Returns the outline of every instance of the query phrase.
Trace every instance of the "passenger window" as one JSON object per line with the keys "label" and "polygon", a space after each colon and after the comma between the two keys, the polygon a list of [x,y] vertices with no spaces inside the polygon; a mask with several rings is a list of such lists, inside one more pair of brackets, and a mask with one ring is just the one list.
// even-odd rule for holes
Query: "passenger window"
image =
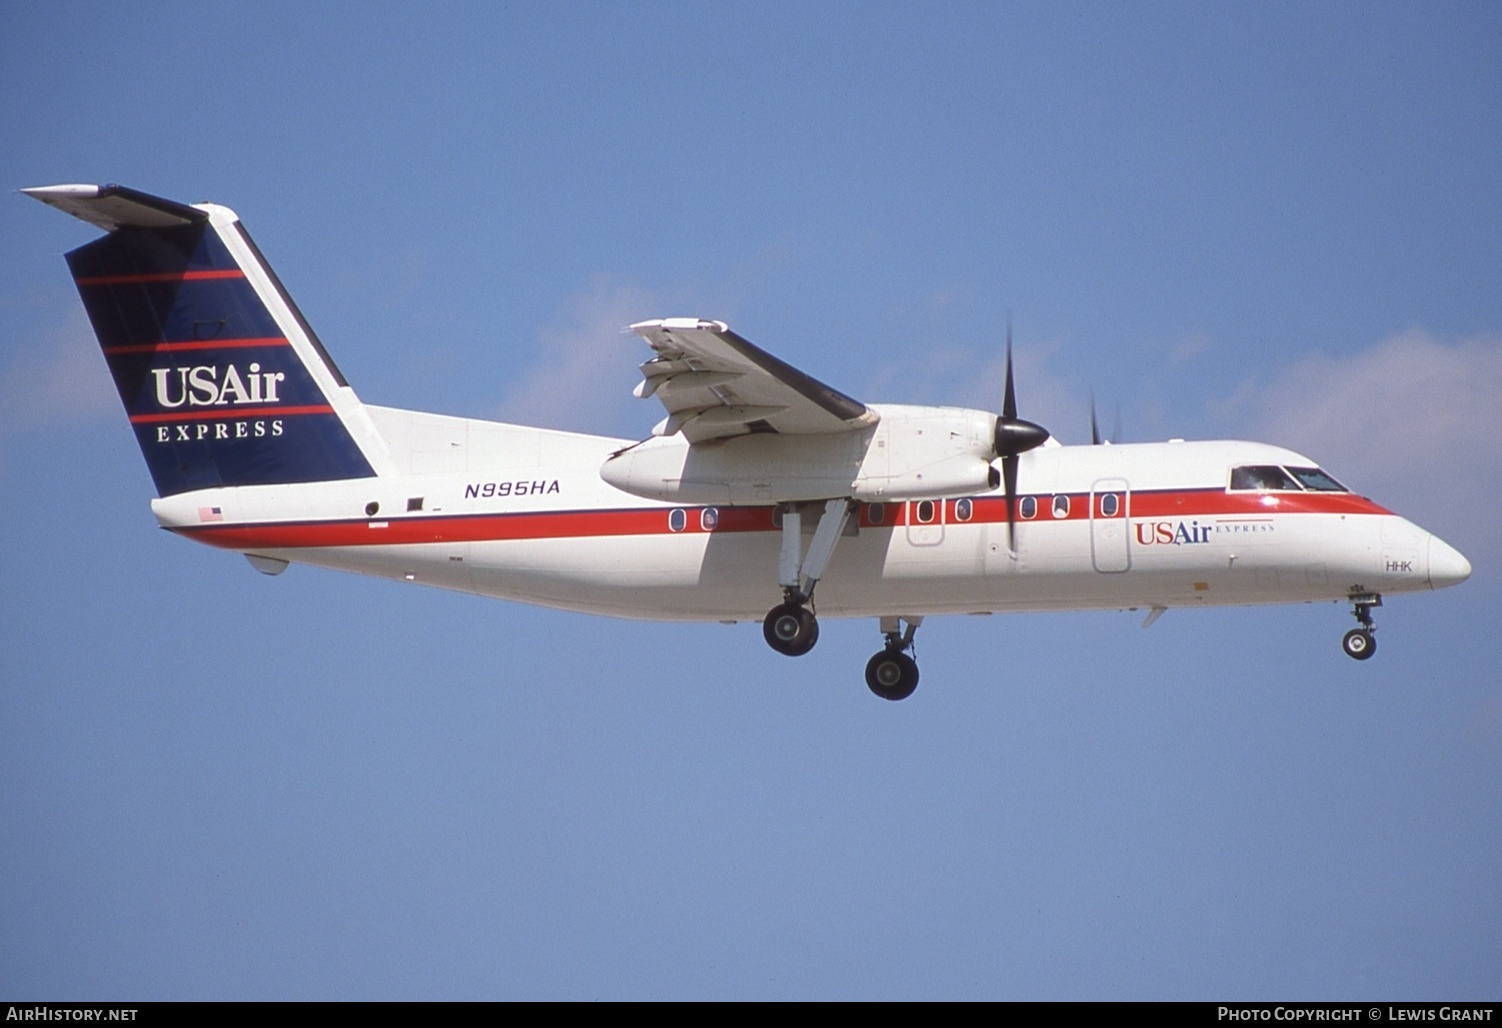
{"label": "passenger window", "polygon": [[1268,491],[1301,491],[1300,485],[1279,466],[1242,466],[1232,469],[1230,489],[1235,490]]}
{"label": "passenger window", "polygon": [[868,522],[873,526],[881,525],[884,521],[885,507],[884,503],[876,502],[868,505],[866,509]]}
{"label": "passenger window", "polygon": [[714,507],[707,507],[702,510],[700,517],[701,527],[705,532],[714,531],[718,524],[718,510]]}
{"label": "passenger window", "polygon": [[930,500],[921,500],[916,506],[916,518],[919,523],[926,524],[933,522],[935,513],[934,503]]}
{"label": "passenger window", "polygon": [[1119,503],[1117,495],[1113,493],[1108,493],[1101,497],[1100,507],[1102,516],[1108,518],[1115,517],[1119,509]]}
{"label": "passenger window", "polygon": [[685,529],[687,522],[686,511],[682,509],[674,509],[670,512],[669,519],[669,527],[672,532],[680,532]]}
{"label": "passenger window", "polygon": [[956,502],[955,507],[955,516],[957,521],[962,522],[968,522],[972,516],[972,501],[969,499],[961,499]]}
{"label": "passenger window", "polygon": [[1068,495],[1062,494],[1054,496],[1052,504],[1052,514],[1055,519],[1063,519],[1068,517],[1070,506],[1070,501]]}
{"label": "passenger window", "polygon": [[1020,516],[1025,520],[1031,520],[1037,515],[1037,501],[1035,497],[1031,496],[1026,496],[1021,499],[1019,507]]}

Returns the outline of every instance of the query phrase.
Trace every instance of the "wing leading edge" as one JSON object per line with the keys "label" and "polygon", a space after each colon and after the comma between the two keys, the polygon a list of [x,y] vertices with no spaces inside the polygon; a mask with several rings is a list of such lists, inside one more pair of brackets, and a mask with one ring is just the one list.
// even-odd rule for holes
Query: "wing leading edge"
{"label": "wing leading edge", "polygon": [[850,431],[875,425],[880,417],[864,404],[828,386],[757,347],[720,322],[686,318],[645,321],[630,327],[655,350],[655,356],[640,366],[644,378],[634,392],[639,398],[657,396],[669,415],[654,428],[654,435],[667,436],[681,431],[691,444],[752,433],[820,434]]}

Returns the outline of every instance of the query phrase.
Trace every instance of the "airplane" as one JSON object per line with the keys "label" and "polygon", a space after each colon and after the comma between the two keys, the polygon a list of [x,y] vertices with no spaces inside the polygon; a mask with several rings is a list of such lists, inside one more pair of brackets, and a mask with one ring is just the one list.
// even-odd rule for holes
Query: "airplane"
{"label": "airplane", "polygon": [[869,690],[888,701],[910,697],[920,680],[912,642],[925,617],[948,614],[1095,609],[1148,610],[1144,628],[1171,608],[1329,601],[1348,603],[1358,624],[1341,641],[1348,656],[1366,661],[1375,651],[1373,611],[1386,595],[1451,587],[1470,576],[1470,562],[1438,537],[1347,488],[1305,456],[1273,445],[1239,441],[1108,444],[1092,423],[1092,445],[1064,445],[1018,413],[1008,325],[1003,411],[865,403],[826,385],[752,344],[720,321],[675,317],[630,325],[649,350],[634,395],[659,400],[667,414],[644,439],[618,439],[377,406],[360,401],[233,211],[212,203],[184,204],[117,185],[51,185],[22,191],[107,232],[65,256],[158,492],[151,508],[161,527],[194,541],[242,553],[256,570],[274,576],[296,562],[581,612],[660,621],[761,621],[766,642],[784,656],[806,655],[819,639],[819,617],[876,619],[884,643],[865,668]]}

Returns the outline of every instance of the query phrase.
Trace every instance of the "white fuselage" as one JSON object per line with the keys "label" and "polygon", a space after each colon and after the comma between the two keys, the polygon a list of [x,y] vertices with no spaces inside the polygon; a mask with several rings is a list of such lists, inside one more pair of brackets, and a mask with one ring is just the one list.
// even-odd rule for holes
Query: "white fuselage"
{"label": "white fuselage", "polygon": [[[1246,442],[1173,442],[1108,446],[1046,446],[1021,456],[1015,553],[1008,543],[1006,502],[998,488],[928,501],[864,502],[839,542],[814,599],[820,616],[833,617],[1301,602],[1436,588],[1462,580],[1470,571],[1463,557],[1425,530],[1349,492],[1239,492],[1228,488],[1229,469],[1240,464],[1311,465],[1308,459],[1278,447]],[[662,620],[759,620],[778,596],[779,523],[774,500],[721,506],[674,504],[626,493],[602,480],[600,467],[629,441],[367,406],[390,455],[390,474],[335,482],[200,490],[156,500],[152,506],[162,526],[204,542],[254,555],[263,569],[305,563],[589,613]],[[902,408],[883,408],[884,419],[898,423]]]}

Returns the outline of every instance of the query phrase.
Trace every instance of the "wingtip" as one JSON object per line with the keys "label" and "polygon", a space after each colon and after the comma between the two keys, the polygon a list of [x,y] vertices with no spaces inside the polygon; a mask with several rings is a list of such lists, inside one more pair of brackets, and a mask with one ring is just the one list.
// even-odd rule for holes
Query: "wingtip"
{"label": "wingtip", "polygon": [[19,191],[43,202],[56,198],[94,199],[100,195],[103,187],[93,184],[59,184],[47,186],[24,187]]}

